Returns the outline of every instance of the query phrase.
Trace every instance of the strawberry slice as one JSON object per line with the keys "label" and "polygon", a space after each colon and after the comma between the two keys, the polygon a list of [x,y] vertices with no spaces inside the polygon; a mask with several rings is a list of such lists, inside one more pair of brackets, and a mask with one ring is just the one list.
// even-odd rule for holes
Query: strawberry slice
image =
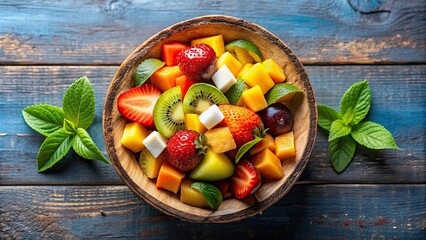
{"label": "strawberry slice", "polygon": [[234,174],[231,178],[231,192],[234,197],[238,199],[244,198],[252,194],[257,191],[261,184],[261,177],[258,171],[249,161],[245,160],[240,160],[235,169]]}
{"label": "strawberry slice", "polygon": [[117,102],[119,113],[124,117],[132,121],[137,122],[149,127],[154,127],[153,110],[156,102],[161,95],[161,91],[157,88],[150,84],[143,84],[143,85],[128,90],[119,95]]}

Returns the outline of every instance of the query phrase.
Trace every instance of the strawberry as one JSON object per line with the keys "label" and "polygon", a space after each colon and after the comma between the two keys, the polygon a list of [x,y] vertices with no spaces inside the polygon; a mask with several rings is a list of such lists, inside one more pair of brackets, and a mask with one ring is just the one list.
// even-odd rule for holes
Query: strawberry
{"label": "strawberry", "polygon": [[214,182],[213,183],[219,190],[221,192],[223,199],[231,197],[230,180],[230,178],[226,178],[228,179],[225,179]]}
{"label": "strawberry", "polygon": [[231,133],[237,146],[237,149],[246,143],[254,139],[255,134],[254,132],[255,128],[261,128],[261,118],[253,111],[247,108],[238,106],[230,105],[219,105],[219,108],[224,115],[224,119],[218,124],[221,127],[229,127]]}
{"label": "strawberry", "polygon": [[257,191],[261,184],[261,176],[257,169],[253,165],[253,164],[246,160],[242,160],[237,163],[234,174],[231,178],[231,192],[234,197],[238,199],[244,198],[252,194]]}
{"label": "strawberry", "polygon": [[206,149],[202,146],[206,143],[206,138],[202,136],[197,132],[192,130],[179,130],[170,137],[168,141],[167,145],[164,151],[164,156],[165,160],[178,169],[185,172],[193,170],[200,162],[203,157],[202,152]]}
{"label": "strawberry", "polygon": [[150,84],[143,84],[143,85],[128,90],[120,94],[117,101],[118,110],[122,116],[132,121],[137,122],[149,127],[154,127],[153,110],[156,102],[161,94],[160,90]]}
{"label": "strawberry", "polygon": [[207,82],[215,72],[216,54],[212,47],[206,44],[200,43],[180,51],[177,57],[177,60],[179,67],[184,74],[186,76],[193,81],[198,82]]}

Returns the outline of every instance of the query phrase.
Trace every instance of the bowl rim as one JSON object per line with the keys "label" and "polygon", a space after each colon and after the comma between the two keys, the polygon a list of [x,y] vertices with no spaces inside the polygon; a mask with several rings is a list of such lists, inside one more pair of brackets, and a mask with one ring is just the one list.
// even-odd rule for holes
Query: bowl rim
{"label": "bowl rim", "polygon": [[[104,106],[102,122],[105,146],[114,168],[120,177],[134,193],[156,209],[166,214],[186,221],[204,223],[217,223],[230,222],[253,216],[263,211],[284,197],[294,185],[301,175],[307,164],[313,149],[315,142],[317,130],[317,115],[315,95],[308,76],[302,64],[286,44],[272,33],[257,24],[235,17],[223,15],[205,15],[178,22],[162,30],[150,37],[129,54],[119,67],[112,80],[107,91]],[[119,160],[114,146],[114,142],[112,119],[115,97],[118,96],[123,79],[131,67],[140,59],[139,55],[146,55],[144,49],[154,45],[157,41],[170,37],[173,33],[181,31],[194,25],[205,25],[208,24],[225,24],[245,29],[252,32],[259,34],[269,42],[275,45],[288,56],[291,61],[295,66],[305,89],[305,93],[307,96],[310,118],[309,123],[308,140],[303,154],[300,161],[297,164],[293,172],[280,187],[267,198],[254,204],[249,207],[238,212],[219,215],[209,215],[206,217],[185,212],[170,206],[156,199],[135,183],[130,177],[124,169]]]}

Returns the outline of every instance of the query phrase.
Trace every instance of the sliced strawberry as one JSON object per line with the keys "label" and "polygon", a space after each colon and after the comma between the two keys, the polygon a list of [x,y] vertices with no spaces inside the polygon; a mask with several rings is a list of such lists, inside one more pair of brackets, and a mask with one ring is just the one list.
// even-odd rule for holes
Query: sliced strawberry
{"label": "sliced strawberry", "polygon": [[128,90],[119,95],[117,102],[119,113],[124,117],[132,121],[137,122],[150,127],[154,126],[153,111],[156,102],[161,94],[160,90],[150,84],[143,84],[143,85]]}
{"label": "sliced strawberry", "polygon": [[261,184],[261,177],[258,171],[249,161],[245,160],[240,160],[235,169],[234,174],[231,179],[231,190],[232,194],[235,198],[240,199],[244,198],[252,194],[257,191]]}

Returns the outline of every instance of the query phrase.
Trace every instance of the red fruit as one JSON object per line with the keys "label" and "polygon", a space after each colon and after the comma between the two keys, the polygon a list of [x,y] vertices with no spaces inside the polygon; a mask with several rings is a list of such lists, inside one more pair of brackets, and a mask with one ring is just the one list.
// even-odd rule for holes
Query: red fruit
{"label": "red fruit", "polygon": [[190,79],[196,82],[204,82],[208,81],[215,72],[215,68],[216,54],[214,50],[209,45],[201,43],[190,47],[183,50],[178,54],[177,60],[179,67],[184,74]]}
{"label": "red fruit", "polygon": [[152,127],[154,126],[153,111],[156,102],[161,95],[161,91],[152,85],[150,84],[143,84],[143,85],[128,90],[119,95],[117,103],[118,110],[122,116],[132,121],[140,123],[146,126]]}
{"label": "red fruit", "polygon": [[185,172],[193,170],[200,162],[203,157],[199,150],[201,143],[199,143],[200,139],[200,135],[198,132],[191,130],[180,130],[173,134],[169,139],[166,147],[164,151],[164,156],[165,160],[178,169]]}
{"label": "red fruit", "polygon": [[231,197],[230,183],[230,179],[228,178],[226,179],[220,180],[213,183],[219,190],[221,192],[223,199]]}
{"label": "red fruit", "polygon": [[261,176],[257,169],[247,160],[242,160],[238,162],[238,163],[235,169],[234,174],[231,178],[231,192],[234,197],[238,199],[244,198],[252,194],[257,191],[261,184]]}

